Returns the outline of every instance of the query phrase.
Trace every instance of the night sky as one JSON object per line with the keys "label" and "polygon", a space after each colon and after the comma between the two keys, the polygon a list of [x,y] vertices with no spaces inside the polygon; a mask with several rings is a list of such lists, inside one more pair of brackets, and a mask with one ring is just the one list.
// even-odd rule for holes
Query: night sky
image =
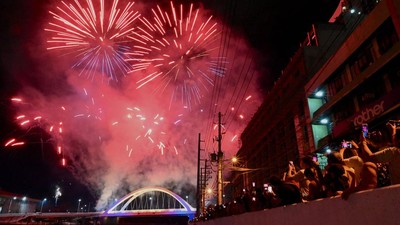
{"label": "night sky", "polygon": [[[0,5],[1,36],[0,53],[0,68],[1,76],[0,107],[2,118],[0,122],[0,189],[38,199],[48,198],[50,203],[54,205],[54,193],[57,186],[61,188],[63,194],[59,199],[60,210],[69,209],[73,211],[79,198],[94,207],[99,198],[114,196],[119,197],[143,185],[163,185],[178,190],[183,194],[193,194],[195,181],[196,169],[195,151],[186,151],[178,156],[172,154],[152,157],[154,153],[147,153],[134,162],[128,162],[136,165],[126,166],[126,174],[119,179],[113,179],[112,175],[121,173],[110,162],[118,163],[122,160],[109,153],[109,149],[115,149],[117,144],[110,141],[115,134],[102,124],[93,125],[93,121],[84,124],[68,134],[69,138],[64,137],[63,142],[72,150],[66,157],[74,163],[66,167],[60,166],[60,157],[56,154],[53,138],[43,127],[35,126],[24,130],[15,122],[15,118],[24,108],[15,108],[9,98],[22,95],[35,101],[31,103],[30,112],[41,111],[56,119],[59,112],[50,109],[60,102],[70,102],[71,108],[80,103],[75,100],[78,87],[93,86],[92,92],[101,97],[105,92],[107,96],[116,96],[120,105],[136,102],[152,109],[147,111],[155,114],[148,100],[142,102],[143,96],[120,93],[130,88],[123,85],[100,85],[80,77],[76,79],[76,74],[65,68],[61,60],[48,52],[43,44],[48,35],[43,29],[49,19],[48,10],[57,5],[57,1],[45,0],[1,0]],[[313,22],[328,22],[339,1],[327,0],[285,1],[253,0],[244,1],[236,0],[206,0],[195,1],[196,6],[203,5],[208,14],[212,14],[225,26],[232,28],[230,35],[240,39],[243,46],[242,51],[251,52],[251,56],[254,60],[252,65],[257,75],[252,85],[258,96],[262,96],[273,83],[305,37]],[[190,132],[196,138],[188,139],[195,147],[198,130],[195,122],[188,118],[183,126],[171,128],[165,125],[166,132],[178,134]],[[195,105],[193,111],[162,111],[167,115],[178,115],[185,114],[195,118],[204,118],[195,113],[201,106]],[[85,134],[92,133],[108,139],[100,144],[94,144],[92,139],[78,136],[79,131]],[[13,136],[23,140],[27,144],[10,148],[3,146]],[[93,177],[100,176],[109,168],[115,169],[114,173],[107,174],[112,181],[106,182],[106,178],[102,178],[100,185]],[[158,170],[158,166],[170,172],[174,179],[163,179],[159,184],[156,180],[166,175]],[[169,6],[169,2],[153,1],[144,1],[153,8],[157,4]],[[111,183],[119,183],[108,193],[103,189]],[[231,127],[237,130],[243,129],[245,122]],[[172,166],[178,162],[188,161],[188,165]],[[190,148],[180,142],[178,150]],[[129,174],[143,181],[136,184]],[[109,109],[115,116],[121,112]],[[111,104],[108,99],[104,99],[103,104]],[[171,143],[180,139],[168,138]],[[95,89],[102,89],[103,93],[97,93]],[[249,114],[253,113],[257,106],[252,104],[253,110]],[[101,149],[101,155],[97,155],[97,149]],[[178,0],[174,5],[180,5]],[[98,112],[102,117],[104,112]],[[253,103],[258,105],[260,100]],[[227,88],[222,91],[228,93]],[[144,4],[138,4],[143,8]],[[234,154],[235,150],[229,153]]]}

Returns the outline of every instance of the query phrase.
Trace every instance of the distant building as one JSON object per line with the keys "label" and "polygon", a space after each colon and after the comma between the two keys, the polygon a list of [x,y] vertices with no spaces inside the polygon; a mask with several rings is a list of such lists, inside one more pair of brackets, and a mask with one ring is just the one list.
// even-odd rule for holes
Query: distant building
{"label": "distant building", "polygon": [[350,0],[340,2],[338,9],[327,24],[314,24],[304,41],[265,98],[263,103],[241,135],[242,145],[237,154],[239,161],[238,166],[255,170],[233,173],[230,178],[232,187],[237,193],[244,188],[250,188],[254,184],[258,187],[262,187],[271,175],[283,175],[287,169],[289,161],[294,161],[298,166],[300,157],[311,154],[318,156],[321,164],[325,164],[323,154],[326,149],[336,150],[332,146],[338,146],[342,138],[348,138],[355,133],[362,123],[368,123],[371,129],[383,124],[389,119],[399,117],[400,93],[400,1],[391,0],[373,1]]}
{"label": "distant building", "polygon": [[39,205],[41,201],[39,200],[30,198],[16,194],[0,190],[0,214],[11,213],[32,213],[36,211],[38,206]]}

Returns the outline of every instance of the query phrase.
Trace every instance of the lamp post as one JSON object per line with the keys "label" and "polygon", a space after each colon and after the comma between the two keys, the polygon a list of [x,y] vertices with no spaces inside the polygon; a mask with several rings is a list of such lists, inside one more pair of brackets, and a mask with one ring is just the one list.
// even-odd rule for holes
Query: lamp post
{"label": "lamp post", "polygon": [[152,209],[152,197],[149,197],[150,205],[150,209]]}
{"label": "lamp post", "polygon": [[44,198],[41,203],[40,213],[41,211],[42,213],[43,206],[44,204],[47,200],[47,198]]}
{"label": "lamp post", "polygon": [[10,205],[9,203],[8,213],[11,213],[11,208],[13,200],[14,200],[18,199],[14,196],[11,200],[10,198]]}
{"label": "lamp post", "polygon": [[80,202],[81,204],[81,199],[79,199],[78,202],[77,212],[79,212]]}

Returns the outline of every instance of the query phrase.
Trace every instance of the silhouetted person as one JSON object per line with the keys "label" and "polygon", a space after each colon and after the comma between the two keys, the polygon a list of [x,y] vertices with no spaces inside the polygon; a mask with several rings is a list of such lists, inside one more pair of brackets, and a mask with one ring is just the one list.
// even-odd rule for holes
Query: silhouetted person
{"label": "silhouetted person", "polygon": [[273,191],[280,201],[279,204],[280,206],[293,204],[302,202],[302,196],[300,190],[295,184],[287,182],[282,181],[278,176],[271,176],[270,179],[270,185],[272,186],[273,190]]}

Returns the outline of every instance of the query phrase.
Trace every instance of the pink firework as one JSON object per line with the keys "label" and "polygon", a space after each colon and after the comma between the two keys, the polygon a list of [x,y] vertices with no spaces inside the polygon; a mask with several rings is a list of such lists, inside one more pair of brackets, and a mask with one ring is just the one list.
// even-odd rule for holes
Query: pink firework
{"label": "pink firework", "polygon": [[[37,112],[29,112],[27,113],[16,116],[15,121],[20,127],[28,132],[32,129],[38,127],[44,131],[51,135],[51,139],[49,139],[53,144],[57,146],[57,152],[61,159],[61,164],[66,167],[66,161],[62,147],[63,122],[59,121],[60,122],[54,122],[50,120],[50,118],[39,115]],[[27,107],[30,109],[34,104],[29,103],[24,101],[20,98],[15,97],[10,99],[15,105],[22,109]],[[5,147],[10,147],[23,145],[27,143],[24,141],[19,141],[18,138],[13,138],[6,142]],[[59,113],[66,111],[65,107],[61,106],[59,109]]]}
{"label": "pink firework", "polygon": [[203,95],[202,91],[208,91],[208,88],[213,86],[214,82],[214,75],[221,76],[226,72],[223,66],[226,61],[218,57],[218,48],[220,36],[218,29],[217,23],[212,21],[212,15],[205,19],[200,9],[193,10],[193,4],[190,5],[190,9],[184,12],[182,3],[177,11],[172,1],[170,4],[170,11],[163,11],[158,5],[156,9],[152,9],[151,20],[144,17],[139,18],[140,22],[130,37],[133,42],[132,52],[128,53],[131,57],[128,61],[132,62],[132,72],[140,72],[145,75],[136,82],[138,89],[150,83],[155,83],[155,92],[163,93],[165,91],[172,93],[171,98],[171,103],[176,100],[180,100],[186,108],[191,108],[192,102],[199,102]]}
{"label": "pink firework", "polygon": [[85,0],[86,4],[81,4],[79,0],[75,0],[73,4],[69,4],[62,1],[62,5],[58,7],[56,12],[49,11],[53,19],[45,30],[52,34],[51,39],[47,41],[49,46],[47,50],[58,51],[75,58],[75,63],[72,67],[80,70],[80,75],[85,75],[89,78],[93,79],[96,73],[100,73],[107,76],[107,78],[118,81],[118,78],[125,75],[131,69],[130,64],[126,62],[127,58],[126,52],[130,51],[129,41],[126,37],[132,32],[134,21],[141,15],[133,10],[134,2],[128,2],[122,10],[118,6],[118,0],[114,0],[110,6],[111,1],[100,0],[97,8],[92,0]]}
{"label": "pink firework", "polygon": [[[164,139],[167,139],[167,133],[163,129],[165,126],[165,118],[158,113],[152,114],[151,116],[147,116],[143,110],[138,107],[127,107],[127,114],[125,118],[129,120],[123,122],[127,125],[131,125],[134,130],[138,131],[137,135],[134,137],[136,141],[140,142],[144,145],[151,144],[158,148],[163,156],[165,150],[168,149],[173,148],[176,154],[178,153],[176,146],[172,146]],[[127,152],[129,145],[127,143]],[[112,125],[118,125],[116,123]],[[131,152],[131,148],[129,154],[129,156]]]}

